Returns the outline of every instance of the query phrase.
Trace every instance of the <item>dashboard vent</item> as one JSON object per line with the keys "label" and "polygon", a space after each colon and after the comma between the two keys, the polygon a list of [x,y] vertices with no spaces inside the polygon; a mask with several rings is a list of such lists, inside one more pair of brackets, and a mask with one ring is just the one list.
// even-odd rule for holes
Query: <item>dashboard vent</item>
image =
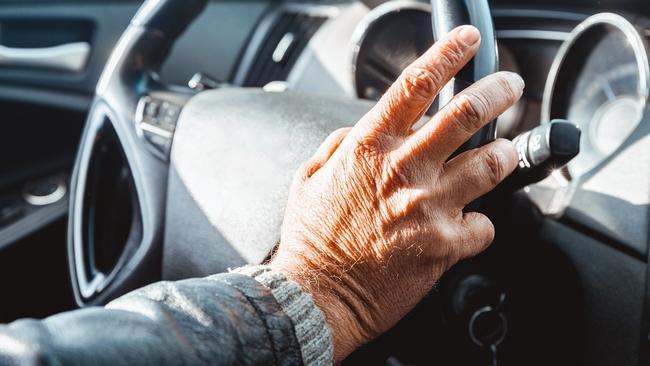
{"label": "dashboard vent", "polygon": [[245,79],[244,86],[255,87],[261,87],[272,81],[285,81],[298,58],[312,37],[327,18],[319,15],[312,15],[299,12],[285,11],[274,22],[257,52]]}

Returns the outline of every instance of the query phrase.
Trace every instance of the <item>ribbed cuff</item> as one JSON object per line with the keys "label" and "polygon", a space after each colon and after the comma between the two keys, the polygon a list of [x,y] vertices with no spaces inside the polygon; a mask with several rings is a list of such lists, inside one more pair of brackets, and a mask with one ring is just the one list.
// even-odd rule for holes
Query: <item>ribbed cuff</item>
{"label": "ribbed cuff", "polygon": [[271,290],[273,295],[292,322],[296,337],[300,345],[304,365],[315,366],[333,365],[333,347],[331,333],[323,313],[314,303],[310,295],[303,291],[298,284],[288,279],[282,274],[273,270],[268,266],[258,265],[241,267],[231,271],[250,276]]}

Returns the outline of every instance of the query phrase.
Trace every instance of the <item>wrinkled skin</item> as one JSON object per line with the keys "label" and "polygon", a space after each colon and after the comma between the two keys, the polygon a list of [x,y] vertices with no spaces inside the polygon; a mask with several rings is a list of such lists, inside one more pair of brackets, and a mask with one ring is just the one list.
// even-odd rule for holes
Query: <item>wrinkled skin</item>
{"label": "wrinkled skin", "polygon": [[280,247],[270,264],[297,282],[314,297],[316,304],[323,310],[332,331],[336,363],[361,345],[389,329],[420,301],[448,268],[460,260],[478,254],[490,244],[494,236],[494,226],[483,214],[462,211],[468,203],[490,191],[514,169],[517,163],[517,153],[509,141],[499,140],[448,160],[454,151],[483,125],[497,117],[520,98],[525,83],[517,74],[501,72],[486,77],[459,94],[417,131],[412,127],[423,115],[440,89],[472,58],[481,41],[476,28],[465,26],[454,30],[406,69],[373,109],[352,128],[338,130],[331,134],[307,163],[298,172],[291,191],[283,225]]}

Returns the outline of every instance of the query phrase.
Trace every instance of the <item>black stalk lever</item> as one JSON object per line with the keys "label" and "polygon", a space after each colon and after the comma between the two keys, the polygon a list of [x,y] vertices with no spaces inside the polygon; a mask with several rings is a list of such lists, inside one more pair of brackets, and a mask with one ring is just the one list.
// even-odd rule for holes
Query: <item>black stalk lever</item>
{"label": "black stalk lever", "polygon": [[518,168],[500,185],[499,190],[508,191],[514,191],[547,178],[555,170],[561,168],[578,155],[580,148],[580,141],[581,131],[576,125],[565,120],[556,119],[519,135],[512,140],[517,150],[519,158]]}

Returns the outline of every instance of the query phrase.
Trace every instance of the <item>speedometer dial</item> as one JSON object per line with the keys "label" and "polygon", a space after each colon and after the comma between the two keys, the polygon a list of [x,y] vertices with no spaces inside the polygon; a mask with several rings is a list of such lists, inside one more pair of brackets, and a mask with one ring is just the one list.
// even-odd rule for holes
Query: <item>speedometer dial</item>
{"label": "speedometer dial", "polygon": [[638,82],[638,69],[636,64],[628,63],[617,67],[606,73],[593,75],[584,87],[576,90],[572,99],[576,103],[569,109],[568,118],[582,126],[589,137],[589,141],[593,143],[593,152],[602,155],[608,155],[614,152],[620,145],[633,131],[641,120],[644,101],[636,95],[635,87]]}
{"label": "speedometer dial", "polygon": [[590,17],[575,30],[559,51],[546,87],[542,113],[544,122],[556,118],[565,118],[577,124],[584,131],[580,155],[569,166],[570,173],[574,176],[579,176],[594,168],[618,149],[639,125],[648,97],[648,61],[643,41],[634,26],[618,15],[605,13]]}

